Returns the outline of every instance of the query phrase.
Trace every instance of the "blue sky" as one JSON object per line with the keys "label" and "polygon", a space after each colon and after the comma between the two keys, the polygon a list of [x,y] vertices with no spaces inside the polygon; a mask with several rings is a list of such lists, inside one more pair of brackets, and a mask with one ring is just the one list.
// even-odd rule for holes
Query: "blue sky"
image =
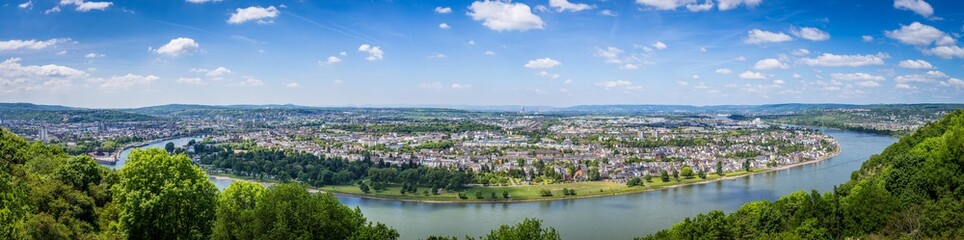
{"label": "blue sky", "polygon": [[806,102],[873,103],[964,102],[964,43],[960,43],[964,26],[964,2],[954,0],[836,1],[712,0],[394,1],[215,1],[207,0],[163,1],[5,0],[0,12],[0,101],[95,107],[132,107],[172,103],[237,104],[289,103],[320,106],[369,105],[537,105],[566,106],[586,104],[689,104],[698,105]]}

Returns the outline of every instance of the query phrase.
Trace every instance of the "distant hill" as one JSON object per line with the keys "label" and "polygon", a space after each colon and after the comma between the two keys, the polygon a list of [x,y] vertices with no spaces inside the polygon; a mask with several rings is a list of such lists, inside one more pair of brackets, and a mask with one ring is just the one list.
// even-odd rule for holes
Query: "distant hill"
{"label": "distant hill", "polygon": [[0,103],[0,110],[78,110],[83,108],[68,107],[66,106],[54,105],[41,105],[29,103]]}

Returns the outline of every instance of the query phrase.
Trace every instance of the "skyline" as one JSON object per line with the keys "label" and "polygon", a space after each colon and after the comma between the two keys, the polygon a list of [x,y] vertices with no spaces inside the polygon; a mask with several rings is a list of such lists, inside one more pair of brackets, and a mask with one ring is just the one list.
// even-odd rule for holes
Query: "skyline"
{"label": "skyline", "polygon": [[907,0],[875,2],[724,0],[518,1],[320,2],[187,0],[143,3],[32,0],[9,2],[3,6],[0,27],[0,101],[102,108],[138,107],[174,103],[222,105],[245,104],[290,104],[316,106],[391,105],[492,105],[561,106],[616,104],[749,105],[795,102],[806,103],[871,103],[964,102],[964,51],[958,42],[964,29],[964,2]]}

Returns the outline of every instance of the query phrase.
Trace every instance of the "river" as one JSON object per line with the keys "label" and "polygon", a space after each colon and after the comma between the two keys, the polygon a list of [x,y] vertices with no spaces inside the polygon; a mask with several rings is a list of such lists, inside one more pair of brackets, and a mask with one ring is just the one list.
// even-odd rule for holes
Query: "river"
{"label": "river", "polygon": [[[548,226],[554,227],[564,239],[630,239],[668,228],[687,217],[718,209],[731,212],[747,202],[759,200],[775,200],[781,196],[797,191],[814,189],[823,192],[831,191],[834,186],[849,180],[851,173],[859,168],[868,157],[878,153],[898,139],[890,137],[846,131],[823,130],[838,141],[842,149],[839,155],[821,162],[734,179],[626,195],[593,198],[521,203],[451,203],[447,204],[404,202],[385,200],[378,200],[339,195],[338,200],[351,207],[359,207],[368,220],[383,223],[398,230],[402,239],[422,239],[431,235],[454,236],[480,236],[503,224],[514,224],[526,218],[540,218]],[[157,142],[145,147],[163,147],[168,141],[183,147],[192,137]],[[212,179],[220,189],[225,188],[232,180]],[[116,167],[122,166],[130,150],[124,150]]]}
{"label": "river", "polygon": [[[155,141],[150,142],[146,145],[137,147],[129,148],[124,149],[120,154],[117,161],[114,165],[102,164],[100,165],[113,169],[119,169],[126,163],[128,156],[133,149],[140,148],[157,148],[164,149],[165,145],[169,142],[173,143],[178,147],[184,147],[192,140],[198,141],[203,140],[199,137],[182,137],[184,138],[179,138]],[[211,177],[208,178],[220,189],[223,189],[227,187],[233,180],[227,179],[218,179]]]}

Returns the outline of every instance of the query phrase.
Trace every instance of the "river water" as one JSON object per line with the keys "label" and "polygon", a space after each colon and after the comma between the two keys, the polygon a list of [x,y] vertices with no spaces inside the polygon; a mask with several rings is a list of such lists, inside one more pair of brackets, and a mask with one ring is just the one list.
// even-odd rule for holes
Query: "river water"
{"label": "river water", "polygon": [[[741,178],[634,194],[606,197],[522,203],[474,203],[458,204],[418,203],[368,199],[339,195],[338,200],[351,207],[359,207],[368,220],[384,223],[398,230],[402,239],[422,239],[431,235],[456,236],[481,236],[503,224],[514,224],[526,218],[539,218],[548,226],[554,227],[564,239],[630,239],[668,228],[687,217],[718,209],[730,212],[747,202],[759,200],[774,200],[791,192],[816,190],[826,192],[849,179],[851,172],[857,170],[868,157],[881,151],[896,140],[895,138],[847,131],[823,130],[838,141],[842,149],[839,155],[824,161],[783,170],[757,174]],[[145,147],[162,147],[168,142],[173,142],[178,146],[183,146],[193,137],[155,142]],[[211,179],[220,190],[230,184],[231,180]],[[117,167],[122,166],[130,150],[125,150],[121,155]]]}

